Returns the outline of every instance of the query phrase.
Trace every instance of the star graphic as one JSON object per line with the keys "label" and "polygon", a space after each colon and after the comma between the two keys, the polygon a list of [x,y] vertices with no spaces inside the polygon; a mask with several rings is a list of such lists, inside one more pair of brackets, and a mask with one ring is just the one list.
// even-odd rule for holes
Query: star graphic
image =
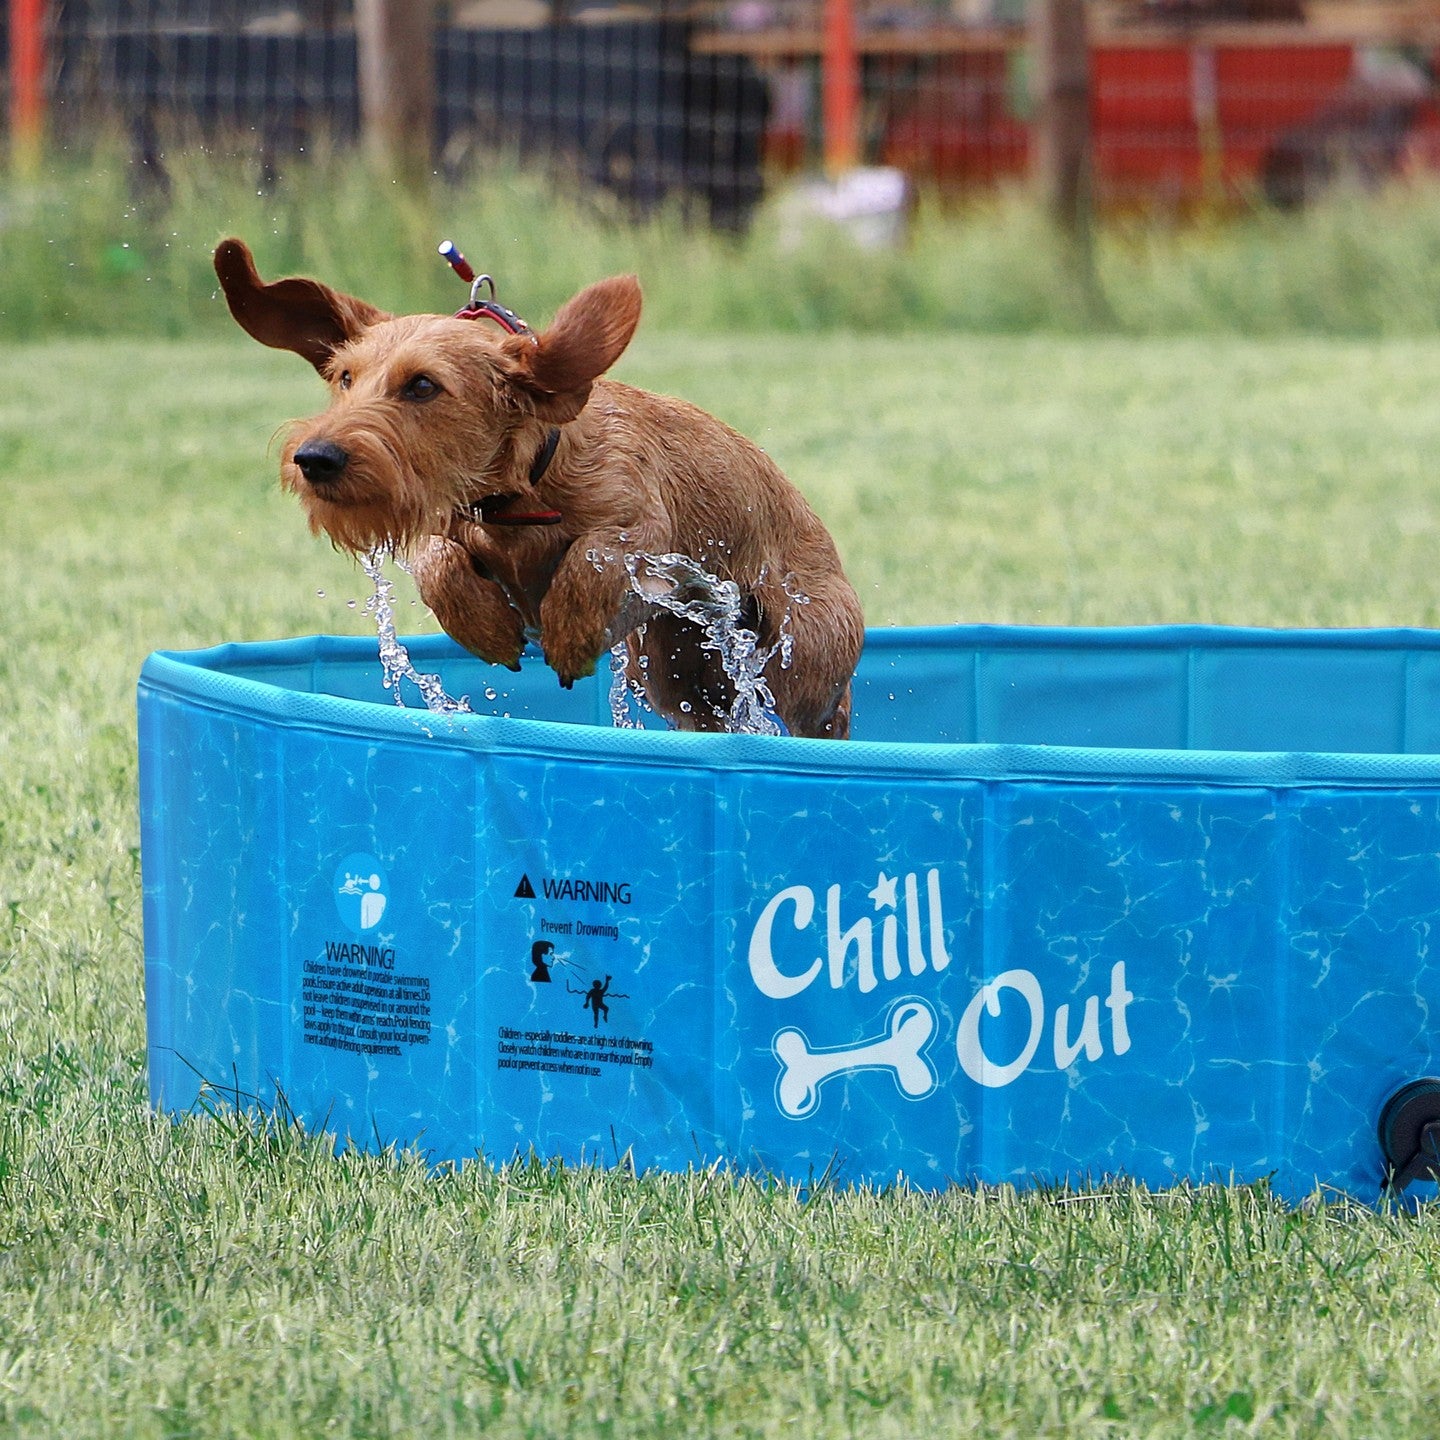
{"label": "star graphic", "polygon": [[898,877],[888,877],[882,869],[879,875],[875,888],[868,892],[873,901],[875,910],[897,907],[897,891]]}

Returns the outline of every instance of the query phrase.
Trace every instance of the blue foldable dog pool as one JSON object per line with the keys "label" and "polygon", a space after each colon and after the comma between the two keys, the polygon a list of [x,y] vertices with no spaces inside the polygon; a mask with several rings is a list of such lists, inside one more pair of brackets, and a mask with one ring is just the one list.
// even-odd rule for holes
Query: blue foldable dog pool
{"label": "blue foldable dog pool", "polygon": [[604,676],[563,692],[536,656],[516,675],[491,669],[438,636],[408,641],[412,657],[478,712],[447,717],[393,704],[371,640],[323,637],[150,656],[139,689],[149,1068],[153,1104],[182,1112],[208,1087],[263,1106],[277,1102],[359,1144],[414,1143],[436,1160],[527,1152],[676,1169],[717,1159],[798,1179],[838,1166],[842,1179],[919,1184],[1271,1178],[1292,1198],[1325,1184],[1373,1199],[1394,1169],[1429,1186],[1440,1132],[1440,835],[1440,634],[1420,631],[1282,632],[1189,627],[1095,630],[972,627],[871,632],[858,675],[852,742],[614,728]]}

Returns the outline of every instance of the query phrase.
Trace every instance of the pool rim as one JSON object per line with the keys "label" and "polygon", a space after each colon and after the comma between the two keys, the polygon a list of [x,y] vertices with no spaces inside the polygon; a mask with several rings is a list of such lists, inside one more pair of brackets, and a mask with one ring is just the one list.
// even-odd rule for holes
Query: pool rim
{"label": "pool rim", "polygon": [[[826,740],[611,727],[602,666],[594,723],[474,714],[441,715],[383,700],[352,699],[234,674],[236,668],[352,663],[379,668],[374,637],[313,634],[272,640],[233,641],[199,649],[154,651],[143,663],[138,686],[227,714],[239,714],[281,726],[380,739],[406,739],[467,751],[669,767],[922,780],[1112,784],[1206,783],[1224,787],[1385,789],[1440,787],[1440,753],[1124,748],[981,741]],[[958,645],[1022,649],[1265,649],[1440,652],[1440,631],[1409,627],[1298,629],[1212,625],[1088,626],[975,625],[868,628],[861,664],[909,649],[954,649]],[[456,661],[484,665],[441,633],[401,637],[417,666]],[[543,657],[531,646],[521,661],[527,667],[543,667]],[[496,669],[497,684],[504,684],[510,672]]]}

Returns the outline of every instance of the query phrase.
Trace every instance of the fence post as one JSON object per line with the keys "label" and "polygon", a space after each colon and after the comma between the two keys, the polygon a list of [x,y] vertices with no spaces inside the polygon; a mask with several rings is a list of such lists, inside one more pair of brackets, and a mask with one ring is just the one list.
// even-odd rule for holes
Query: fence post
{"label": "fence post", "polygon": [[1093,241],[1093,174],[1090,53],[1085,0],[1030,0],[1029,31],[1035,110],[1031,158],[1032,175],[1047,213],[1060,234],[1083,303],[1093,319],[1106,311],[1094,266]]}
{"label": "fence post", "polygon": [[1036,104],[1031,165],[1043,202],[1053,221],[1066,233],[1076,234],[1088,220],[1088,177],[1091,141],[1089,52],[1084,0],[1033,0],[1030,15],[1030,40]]}
{"label": "fence post", "polygon": [[46,109],[45,82],[45,46],[46,0],[11,0],[9,20],[10,68],[10,116],[12,164],[17,173],[31,178],[38,170],[43,149]]}
{"label": "fence post", "polygon": [[823,17],[822,90],[824,168],[832,180],[854,167],[859,159],[860,70],[852,0],[824,0]]}
{"label": "fence post", "polygon": [[422,182],[430,168],[434,119],[434,0],[356,0],[355,14],[357,35],[360,101],[363,145],[373,162],[385,172],[412,182]]}

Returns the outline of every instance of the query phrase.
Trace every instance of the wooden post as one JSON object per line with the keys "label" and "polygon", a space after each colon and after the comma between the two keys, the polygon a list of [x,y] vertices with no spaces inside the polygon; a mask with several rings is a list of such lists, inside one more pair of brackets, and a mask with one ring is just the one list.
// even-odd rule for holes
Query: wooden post
{"label": "wooden post", "polygon": [[824,163],[827,174],[834,180],[859,163],[860,66],[856,39],[853,0],[825,0],[823,15],[822,100]]}
{"label": "wooden post", "polygon": [[1103,318],[1108,312],[1094,267],[1092,222],[1093,212],[1092,95],[1086,0],[1030,0],[1030,42],[1035,110],[1032,133],[1031,169],[1041,201],[1061,237],[1082,304],[1091,318]]}
{"label": "wooden post", "polygon": [[45,80],[45,37],[46,9],[45,0],[11,0],[9,22],[11,100],[10,113],[12,163],[18,174],[31,177],[38,171],[43,148],[46,111]]}
{"label": "wooden post", "polygon": [[357,32],[362,139],[367,153],[382,172],[410,181],[422,182],[430,170],[434,120],[434,0],[356,0],[355,15]]}
{"label": "wooden post", "polygon": [[1035,102],[1032,169],[1042,200],[1055,224],[1067,234],[1077,234],[1088,222],[1091,136],[1091,95],[1086,0],[1031,0],[1030,31]]}

